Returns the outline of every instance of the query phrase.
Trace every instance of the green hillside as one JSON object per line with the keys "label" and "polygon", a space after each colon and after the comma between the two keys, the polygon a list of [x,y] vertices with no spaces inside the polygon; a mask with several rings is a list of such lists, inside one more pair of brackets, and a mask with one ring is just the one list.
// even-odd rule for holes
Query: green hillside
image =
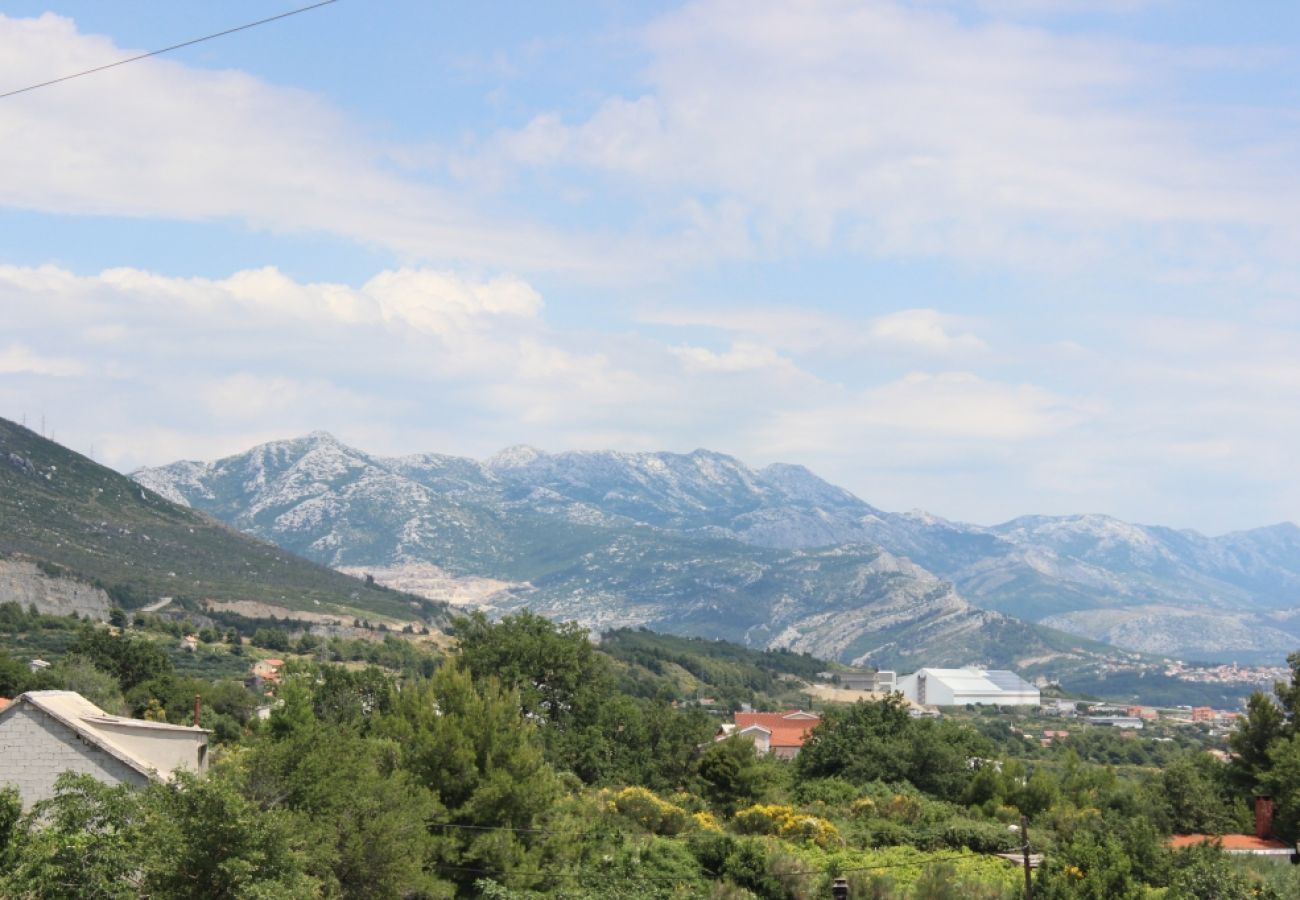
{"label": "green hillside", "polygon": [[300,558],[271,544],[243,535],[200,513],[176,505],[119,474],[10,421],[0,418],[0,556],[33,558],[48,574],[65,574],[102,585],[119,604],[134,609],[164,597],[202,601],[253,601],[290,610],[323,612],[362,612],[404,620],[444,621],[446,609],[441,604],[368,584]]}

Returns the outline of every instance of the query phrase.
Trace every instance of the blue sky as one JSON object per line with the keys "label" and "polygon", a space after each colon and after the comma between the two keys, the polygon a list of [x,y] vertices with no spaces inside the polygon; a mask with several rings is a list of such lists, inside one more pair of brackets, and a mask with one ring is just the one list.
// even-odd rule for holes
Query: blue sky
{"label": "blue sky", "polygon": [[[484,457],[513,442],[550,449],[719,449],[752,463],[799,462],[879,505],[990,524],[1023,513],[1098,512],[1214,533],[1300,517],[1294,454],[1300,431],[1300,5],[1159,0],[921,0],[917,2],[478,4],[471,9],[342,0],[315,12],[0,102],[0,415],[46,421],[56,438],[121,469],[235,452],[260,441],[322,428],[375,453],[438,451]],[[287,10],[275,2],[12,3],[0,19],[0,92]]]}

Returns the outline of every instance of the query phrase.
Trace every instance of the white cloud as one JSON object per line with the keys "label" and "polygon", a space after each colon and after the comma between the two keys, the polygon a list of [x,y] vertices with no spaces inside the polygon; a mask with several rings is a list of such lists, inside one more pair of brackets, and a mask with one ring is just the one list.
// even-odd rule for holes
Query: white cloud
{"label": "white cloud", "polygon": [[79,375],[85,373],[85,367],[76,361],[71,359],[45,356],[21,344],[14,343],[0,350],[0,375],[26,374],[57,377],[65,377]]}
{"label": "white cloud", "polygon": [[775,418],[765,430],[765,439],[782,452],[812,453],[820,447],[869,447],[904,436],[911,440],[920,438],[1002,442],[1017,442],[1061,432],[1087,417],[1086,410],[1033,385],[997,383],[966,372],[915,372],[886,384],[855,393],[836,404],[788,411]]}
{"label": "white cloud", "polygon": [[[1126,344],[1083,334],[1019,360],[1000,347],[986,348],[968,325],[929,310],[911,310],[858,323],[856,346],[910,348],[896,353],[870,352],[872,366],[820,364],[838,319],[799,335],[801,320],[791,311],[772,311],[760,328],[708,311],[700,314],[728,337],[720,343],[655,339],[646,334],[557,326],[534,287],[514,277],[472,278],[445,271],[408,269],[383,271],[359,286],[298,281],[272,269],[249,270],[220,279],[175,278],[126,268],[83,277],[54,267],[0,267],[0,301],[8,344],[0,345],[0,416],[44,415],[61,440],[121,468],[169,462],[178,456],[209,458],[263,440],[324,428],[376,452],[438,451],[484,456],[517,441],[558,449],[719,449],[755,463],[800,462],[886,508],[925,507],[947,516],[984,521],[1031,511],[1066,512],[1087,508],[1143,520],[1217,528],[1295,517],[1290,482],[1300,422],[1297,330],[1270,319],[1253,324],[1167,318],[1133,329],[1131,319],[1102,323],[1123,333]],[[782,344],[782,326],[797,336]]]}
{"label": "white cloud", "polygon": [[[641,95],[609,97],[587,120],[569,122],[550,112],[496,138],[498,158],[523,167],[581,167],[622,177],[654,204],[680,194],[725,198],[743,210],[768,252],[786,252],[791,241],[819,246],[835,243],[884,255],[915,254],[988,260],[1030,267],[1072,264],[1115,253],[1151,267],[1133,232],[1176,238],[1186,259],[1206,254],[1205,229],[1257,228],[1294,237],[1296,142],[1267,114],[1243,114],[1207,129],[1193,113],[1165,102],[1151,70],[1176,81],[1182,68],[1206,65],[1203,56],[987,21],[972,24],[951,13],[883,1],[829,0],[803,4],[705,0],[665,15],[648,29],[644,40],[652,58]],[[1233,252],[1244,246],[1229,234]]]}
{"label": "white cloud", "polygon": [[[114,269],[82,277],[58,268],[0,266],[0,306],[12,311],[6,325],[24,341],[41,334],[61,334],[60,358],[108,375],[107,380],[66,390],[49,388],[9,413],[48,408],[69,436],[71,424],[119,466],[166,462],[162,448],[194,446],[184,434],[211,435],[215,445],[228,446],[230,434],[296,433],[320,428],[387,435],[395,449],[486,453],[520,440],[563,447],[620,434],[637,447],[716,446],[761,459],[770,450],[757,436],[792,422],[818,422],[827,440],[876,428],[937,442],[968,435],[1015,442],[1055,426],[1058,401],[1040,389],[951,373],[911,375],[853,391],[814,376],[772,343],[757,339],[734,340],[722,349],[653,340],[634,334],[558,330],[546,320],[542,299],[530,284],[513,277],[473,279],[443,271],[405,269],[381,272],[360,286],[297,281],[274,269],[243,270],[223,279],[175,278],[135,269]],[[915,311],[874,321],[865,339],[945,347],[957,339],[939,314]],[[410,434],[457,433],[453,446],[411,446]],[[119,423],[138,418],[140,408],[150,411],[134,445]],[[35,355],[23,352],[24,368],[36,368]],[[0,399],[11,397],[0,377]],[[64,372],[46,358],[45,370]]]}
{"label": "white cloud", "polygon": [[[199,69],[156,57],[89,78],[7,99],[0,107],[0,206],[58,213],[191,220],[230,220],[274,232],[328,232],[415,258],[513,264],[543,269],[604,270],[614,263],[610,248],[585,247],[532,226],[484,219],[463,200],[428,183],[392,174],[385,165],[391,150],[358,136],[360,130],[315,94],[269,84],[242,72]],[[47,13],[35,19],[0,17],[0,84],[19,85],[102,64],[131,54],[107,38],[81,33],[72,20]]]}
{"label": "white cloud", "polygon": [[207,413],[227,426],[236,423],[259,425],[274,421],[308,421],[316,417],[347,415],[362,416],[376,412],[376,405],[384,407],[390,414],[399,415],[407,411],[391,399],[367,395],[320,380],[307,381],[287,376],[266,376],[247,373],[239,373],[200,384],[196,399]]}
{"label": "white cloud", "polygon": [[[601,278],[653,273],[719,260],[795,255],[813,245],[875,256],[941,256],[1039,268],[1118,256],[1146,269],[1218,271],[1214,261],[1251,254],[1265,273],[1294,265],[1297,143],[1270,111],[1187,110],[1163,100],[1184,67],[1207,65],[1201,56],[959,15],[937,6],[827,0],[803,4],[703,0],[659,17],[641,35],[650,60],[640,94],[606,97],[587,119],[568,120],[545,110],[514,130],[467,138],[462,147],[381,146],[321,97],[236,72],[199,69],[166,59],[148,59],[98,76],[11,98],[0,107],[0,205],[58,213],[233,222],[275,233],[328,232],[414,260],[563,272]],[[17,85],[121,57],[131,52],[50,13],[34,19],[0,17],[0,81]],[[574,208],[597,213],[599,231],[553,224]],[[514,178],[539,168],[549,172],[514,194]],[[414,166],[396,171],[392,162],[427,157],[423,174]]]}
{"label": "white cloud", "polygon": [[712,372],[735,373],[752,372],[758,370],[776,370],[792,374],[798,371],[791,361],[783,357],[770,347],[740,341],[721,353],[697,346],[680,346],[671,348],[671,352],[680,359],[687,370],[694,372]]}
{"label": "white cloud", "polygon": [[938,354],[986,349],[985,343],[972,333],[953,334],[951,327],[958,319],[930,309],[912,309],[890,314],[876,319],[870,327],[870,336],[883,344],[895,344],[906,347],[911,347]]}
{"label": "white cloud", "polygon": [[840,353],[867,350],[948,357],[976,354],[989,349],[984,340],[968,329],[969,318],[924,308],[904,309],[873,318],[853,320],[811,310],[776,308],[736,311],[713,309],[660,308],[642,313],[638,318],[643,322],[667,326],[709,328],[737,335],[739,347],[779,348],[801,354],[830,351]]}

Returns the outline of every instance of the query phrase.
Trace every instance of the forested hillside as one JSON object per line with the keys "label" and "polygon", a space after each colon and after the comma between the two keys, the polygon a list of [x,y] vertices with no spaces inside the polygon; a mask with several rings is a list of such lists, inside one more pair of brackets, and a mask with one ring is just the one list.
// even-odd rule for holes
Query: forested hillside
{"label": "forested hillside", "polygon": [[65,575],[103,587],[116,604],[132,610],[167,597],[203,601],[256,603],[286,613],[370,613],[396,620],[446,621],[443,605],[365,583],[299,557],[272,544],[244,535],[190,508],[179,506],[121,475],[8,420],[0,419],[0,557],[32,559],[48,575]]}

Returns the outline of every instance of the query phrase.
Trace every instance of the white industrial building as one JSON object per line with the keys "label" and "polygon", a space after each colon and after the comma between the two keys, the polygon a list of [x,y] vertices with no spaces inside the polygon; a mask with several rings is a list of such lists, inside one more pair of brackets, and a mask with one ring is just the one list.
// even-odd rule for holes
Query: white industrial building
{"label": "white industrial building", "polygon": [[972,667],[956,669],[924,668],[897,679],[897,690],[909,700],[920,705],[941,706],[956,706],[975,704],[1006,706],[1029,705],[1037,706],[1041,702],[1039,689],[1015,673],[1007,670],[988,670]]}

